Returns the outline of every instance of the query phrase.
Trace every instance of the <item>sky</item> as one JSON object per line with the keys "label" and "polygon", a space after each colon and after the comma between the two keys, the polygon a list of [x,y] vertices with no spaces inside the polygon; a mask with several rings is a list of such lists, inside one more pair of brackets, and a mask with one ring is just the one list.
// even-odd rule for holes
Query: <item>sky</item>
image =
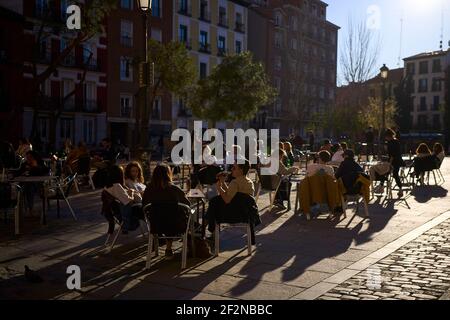
{"label": "sky", "polygon": [[[450,0],[323,0],[329,4],[327,18],[331,22],[341,27],[339,34],[339,51],[341,50],[347,31],[348,17],[350,16],[355,20],[369,21],[369,25],[373,26],[374,34],[379,34],[381,42],[380,57],[378,63],[381,67],[384,63],[391,69],[403,66],[403,60],[399,66],[400,43],[402,43],[401,55],[402,59],[419,53],[439,50],[442,20],[442,12],[444,12],[444,49],[447,49],[450,38]],[[401,19],[403,19],[403,34],[402,41],[400,41],[401,27]]]}

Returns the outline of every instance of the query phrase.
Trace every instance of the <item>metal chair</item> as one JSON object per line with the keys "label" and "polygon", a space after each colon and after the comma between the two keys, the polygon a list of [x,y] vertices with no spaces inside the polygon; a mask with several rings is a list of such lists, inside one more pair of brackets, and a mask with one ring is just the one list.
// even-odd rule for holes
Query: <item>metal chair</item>
{"label": "metal chair", "polygon": [[[246,228],[247,238],[247,248],[249,257],[252,253],[252,244],[253,232],[252,227],[250,223],[245,223],[247,224],[232,224],[233,227],[244,228]],[[214,248],[215,254],[214,252],[215,257],[218,257],[220,252],[220,225],[216,223],[215,227],[214,236]]]}
{"label": "metal chair", "polygon": [[[195,247],[194,242],[194,215],[196,214],[196,210],[191,208],[187,205],[180,203],[165,203],[161,204],[148,204],[143,209],[145,219],[149,228],[148,246],[147,251],[146,269],[151,269],[152,251],[154,248],[155,255],[159,257],[159,239],[166,239],[173,240],[182,239],[182,260],[181,265],[182,269],[185,269],[187,264],[188,242],[188,234],[191,233],[191,244],[193,251]],[[158,234],[152,228],[152,219],[154,227],[159,224],[154,221],[157,216],[161,217],[163,216],[168,217],[168,215],[177,215],[182,213],[186,214],[187,218],[186,228],[180,236],[160,236],[158,233],[162,230],[157,230]],[[174,226],[163,226],[170,229]],[[153,208],[157,212],[152,212]]]}
{"label": "metal chair", "polygon": [[[269,196],[270,204],[269,209],[272,209],[274,205],[275,197],[280,187],[282,181],[282,177],[281,176],[277,174],[273,175],[261,175],[259,171],[258,176],[259,184],[257,189],[255,198],[257,203],[262,190],[268,191],[269,192]],[[273,195],[271,194],[274,193]]]}
{"label": "metal chair", "polygon": [[60,218],[60,200],[64,200],[68,207],[74,220],[77,221],[77,218],[73,209],[68,199],[70,192],[76,181],[77,174],[66,177],[65,179],[55,180],[54,184],[49,186],[47,193],[47,203],[48,205],[50,200],[57,200],[57,217]]}

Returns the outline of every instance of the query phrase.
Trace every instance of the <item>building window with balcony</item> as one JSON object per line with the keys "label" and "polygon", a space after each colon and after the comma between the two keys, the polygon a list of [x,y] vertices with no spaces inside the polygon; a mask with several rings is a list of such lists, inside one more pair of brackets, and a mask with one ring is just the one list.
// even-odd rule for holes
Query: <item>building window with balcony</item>
{"label": "building window with balcony", "polygon": [[200,31],[200,37],[199,50],[202,52],[209,52],[208,36],[208,32],[204,31]]}
{"label": "building window with balcony", "polygon": [[178,0],[178,13],[188,16],[191,16],[191,9],[189,5],[188,0]]}
{"label": "building window with balcony", "polygon": [[418,91],[419,93],[428,92],[428,79],[420,79],[419,82],[419,86]]}
{"label": "building window with balcony", "polygon": [[274,36],[275,44],[276,48],[281,48],[282,46],[281,34],[279,33],[275,33],[275,38]]}
{"label": "building window with balcony", "polygon": [[63,110],[68,111],[74,111],[75,109],[75,93],[74,95],[75,88],[75,84],[73,80],[71,79],[63,79],[62,82],[61,94],[62,102],[64,103],[63,108]]}
{"label": "building window with balcony", "polygon": [[152,16],[155,17],[162,17],[161,2],[161,0],[153,0],[152,3]]}
{"label": "building window with balcony", "polygon": [[415,73],[415,63],[413,62],[409,63],[407,63],[407,65],[406,70],[408,75],[415,75],[416,71]]}
{"label": "building window with balcony", "polygon": [[426,97],[421,97],[420,100],[420,111],[426,111],[427,109],[427,101]]}
{"label": "building window with balcony", "polygon": [[436,130],[441,130],[441,116],[439,115],[433,115],[433,128]]}
{"label": "building window with balcony", "polygon": [[433,106],[432,110],[434,111],[438,111],[440,106],[440,96],[434,96],[433,99]]}
{"label": "building window with balcony", "polygon": [[151,115],[151,119],[154,120],[161,120],[161,97],[156,97],[155,101],[154,102]]}
{"label": "building window with balcony", "polygon": [[132,47],[133,45],[133,23],[132,21],[122,20],[121,23],[121,44],[126,47]]}
{"label": "building window with balcony", "polygon": [[121,57],[120,60],[120,79],[123,81],[133,81],[133,75],[132,62],[131,58],[127,57]]}
{"label": "building window with balcony", "polygon": [[[74,66],[75,64],[75,56],[73,48],[68,55],[63,59],[62,64],[64,66]],[[65,39],[61,39],[60,44],[60,51],[61,53],[68,47],[69,43],[69,41]]]}
{"label": "building window with balcony", "polygon": [[132,103],[133,99],[131,95],[121,95],[120,100],[120,104],[121,110],[120,108],[121,116],[121,117],[130,118],[132,114]]}
{"label": "building window with balcony", "polygon": [[275,26],[281,26],[282,24],[282,17],[281,13],[277,12],[275,14]]}
{"label": "building window with balcony", "polygon": [[98,108],[97,107],[97,88],[96,83],[92,82],[86,82],[84,85],[84,96],[83,111],[88,112],[96,112]]}
{"label": "building window with balcony", "polygon": [[185,25],[180,24],[179,29],[179,42],[184,43],[185,43],[186,47],[186,48],[191,49],[190,42],[189,44],[188,37],[188,27]]}
{"label": "building window with balcony", "polygon": [[226,12],[226,8],[224,7],[219,7],[219,26],[221,26],[227,28],[228,26],[228,24]]}
{"label": "building window with balcony", "polygon": [[275,70],[279,70],[277,71],[281,70],[282,66],[282,61],[281,56],[276,56],[275,59]]}
{"label": "building window with balcony", "polygon": [[66,140],[67,139],[72,139],[73,127],[73,120],[71,119],[66,119],[62,118],[60,121],[60,137],[62,141]]}
{"label": "building window with balcony", "polygon": [[442,90],[442,86],[441,82],[442,80],[438,78],[433,78],[432,81],[432,91],[434,92],[438,92]]}
{"label": "building window with balcony", "polygon": [[427,74],[428,72],[428,65],[429,65],[428,61],[422,61],[421,63],[420,61],[419,68],[419,74]]}
{"label": "building window with balcony", "polygon": [[133,0],[121,0],[120,2],[121,8],[126,9],[132,10],[133,8]]}
{"label": "building window with balcony", "polygon": [[200,79],[205,79],[207,76],[207,64],[202,62],[201,61],[199,71]]}
{"label": "building window with balcony", "polygon": [[223,36],[219,36],[218,41],[218,55],[223,56],[227,55],[226,54],[226,38]]}
{"label": "building window with balcony", "polygon": [[95,120],[93,119],[84,119],[83,122],[83,138],[85,143],[89,145],[94,144],[95,142],[95,136],[94,132]]}
{"label": "building window with balcony", "polygon": [[241,13],[236,13],[236,26],[235,30],[238,32],[244,33],[245,31],[243,19],[243,17]]}
{"label": "building window with balcony", "polygon": [[238,40],[235,43],[236,54],[240,54],[242,51],[242,42]]}
{"label": "building window with balcony", "polygon": [[441,63],[441,59],[435,59],[434,61],[433,59],[433,64],[432,71],[433,73],[437,73],[442,72]]}
{"label": "building window with balcony", "polygon": [[200,0],[200,15],[199,19],[205,21],[210,22],[210,13],[208,7],[208,1],[204,0]]}

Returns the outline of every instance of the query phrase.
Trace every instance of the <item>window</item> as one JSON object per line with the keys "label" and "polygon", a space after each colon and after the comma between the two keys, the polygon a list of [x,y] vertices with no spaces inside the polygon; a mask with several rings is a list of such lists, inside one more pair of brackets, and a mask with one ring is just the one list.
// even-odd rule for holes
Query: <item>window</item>
{"label": "window", "polygon": [[236,13],[236,31],[243,32],[244,32],[244,27],[242,15],[241,13]]}
{"label": "window", "polygon": [[275,36],[275,45],[277,48],[281,48],[281,35],[280,33],[276,33]]}
{"label": "window", "polygon": [[154,102],[152,110],[151,119],[154,120],[161,120],[161,97],[157,97]]}
{"label": "window", "polygon": [[425,129],[427,127],[428,119],[426,115],[419,115],[418,118],[418,127],[421,129]]}
{"label": "window", "polygon": [[433,106],[432,110],[435,111],[439,110],[440,102],[440,96],[434,96],[433,99]]}
{"label": "window", "polygon": [[208,36],[208,32],[204,31],[200,31],[200,51],[205,52],[209,52]]}
{"label": "window", "polygon": [[441,129],[441,119],[440,115],[433,115],[433,128],[439,130]]}
{"label": "window", "polygon": [[426,97],[421,97],[420,100],[420,111],[426,111],[427,109],[427,102]]}
{"label": "window", "polygon": [[427,74],[428,72],[428,65],[429,65],[428,61],[422,61],[424,62],[420,62],[419,67],[419,74]]}
{"label": "window", "polygon": [[291,47],[293,50],[297,50],[298,46],[297,41],[297,39],[292,39],[291,42]]}
{"label": "window", "polygon": [[225,46],[226,40],[227,39],[223,36],[219,36],[218,41],[218,47],[219,55],[224,55],[226,50]]}
{"label": "window", "polygon": [[291,19],[291,26],[293,31],[297,31],[298,29],[298,21],[297,17],[293,16]]}
{"label": "window", "polygon": [[39,118],[38,121],[38,127],[39,137],[40,137],[42,141],[48,141],[49,133],[49,119],[45,118]]}
{"label": "window", "polygon": [[200,64],[200,79],[205,79],[207,76],[207,64],[202,62]]}
{"label": "window", "polygon": [[152,16],[155,17],[161,17],[162,13],[161,9],[161,5],[160,0],[153,0],[152,3]]}
{"label": "window", "polygon": [[206,21],[210,21],[210,15],[208,9],[208,2],[205,0],[200,0],[200,19]]}
{"label": "window", "polygon": [[437,59],[433,60],[433,68],[432,72],[435,73],[441,72],[442,70],[441,65],[441,61],[440,59]]}
{"label": "window", "polygon": [[120,98],[121,113],[121,117],[130,118],[132,114],[132,96],[130,95],[122,95]]}
{"label": "window", "polygon": [[407,63],[407,74],[410,75],[414,75],[415,73],[415,63],[411,62],[412,63]]}
{"label": "window", "polygon": [[132,47],[133,45],[133,22],[125,20],[122,20],[121,23],[121,44],[126,47]]}
{"label": "window", "polygon": [[133,9],[133,0],[121,0],[121,8],[125,9],[129,9],[129,10]]}
{"label": "window", "polygon": [[242,42],[237,40],[235,46],[236,44],[236,54],[240,54],[242,51]]}
{"label": "window", "polygon": [[95,121],[94,123],[94,119],[84,119],[83,122],[83,138],[85,143],[87,144],[91,144],[95,143],[94,127]]}
{"label": "window", "polygon": [[277,12],[276,14],[275,12],[275,25],[277,26],[281,26],[282,24],[282,18],[281,14]]}
{"label": "window", "polygon": [[179,41],[182,42],[187,43],[187,39],[188,31],[187,26],[180,24],[179,29]]}
{"label": "window", "polygon": [[437,92],[442,90],[442,82],[441,82],[442,80],[438,78],[433,78],[432,81],[432,90],[433,92]]}
{"label": "window", "polygon": [[67,16],[67,7],[69,6],[68,1],[69,0],[61,0],[60,6],[61,8],[61,18],[64,20],[66,20]]}
{"label": "window", "polygon": [[281,79],[277,77],[278,78],[274,78],[274,81],[275,87],[278,91],[279,93],[281,90]]}
{"label": "window", "polygon": [[97,94],[96,89],[97,91],[96,83],[94,82],[86,82],[84,85],[84,111],[92,112],[97,110]]}
{"label": "window", "polygon": [[71,95],[74,91],[75,89],[75,84],[73,80],[69,79],[63,79],[62,82],[62,88],[61,96],[63,99],[69,96],[71,94],[70,98],[66,99],[64,104],[63,109],[67,111],[71,111],[75,109],[75,95]]}
{"label": "window", "polygon": [[282,66],[281,56],[276,56],[275,59],[275,70],[281,70]]}
{"label": "window", "polygon": [[219,7],[219,25],[225,27],[227,27],[228,26],[226,14],[226,8],[224,7]]}
{"label": "window", "polygon": [[73,127],[73,120],[71,119],[66,119],[62,118],[60,121],[60,136],[61,140],[70,139],[72,139]]}
{"label": "window", "polygon": [[418,91],[419,93],[428,92],[428,79],[420,79],[419,82],[419,87]]}
{"label": "window", "polygon": [[120,79],[123,81],[133,81],[133,71],[131,63],[131,58],[127,57],[121,57],[120,62]]}

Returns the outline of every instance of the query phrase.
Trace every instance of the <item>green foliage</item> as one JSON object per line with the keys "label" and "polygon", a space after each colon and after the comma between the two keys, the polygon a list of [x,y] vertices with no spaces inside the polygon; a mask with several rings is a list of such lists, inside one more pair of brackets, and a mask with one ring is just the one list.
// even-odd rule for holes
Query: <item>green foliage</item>
{"label": "green foliage", "polygon": [[188,90],[194,84],[197,74],[196,67],[184,44],[174,41],[164,44],[152,39],[149,42],[149,56],[150,62],[153,62],[155,66],[155,77],[154,92],[163,89],[180,96],[185,96]]}
{"label": "green foliage", "polygon": [[249,120],[255,116],[259,108],[273,102],[276,96],[276,90],[269,83],[263,66],[259,63],[255,63],[251,53],[247,52],[238,55],[228,56],[224,58],[222,63],[214,68],[209,77],[200,81],[189,96],[189,106],[193,109],[193,114],[197,117],[215,122],[222,121],[238,121]]}
{"label": "green foliage", "polygon": [[402,79],[400,83],[394,91],[395,96],[397,103],[397,111],[395,117],[395,121],[399,127],[401,132],[409,132],[412,126],[411,119],[411,113],[413,110],[413,100],[412,95],[414,88],[414,84],[410,76]]}

